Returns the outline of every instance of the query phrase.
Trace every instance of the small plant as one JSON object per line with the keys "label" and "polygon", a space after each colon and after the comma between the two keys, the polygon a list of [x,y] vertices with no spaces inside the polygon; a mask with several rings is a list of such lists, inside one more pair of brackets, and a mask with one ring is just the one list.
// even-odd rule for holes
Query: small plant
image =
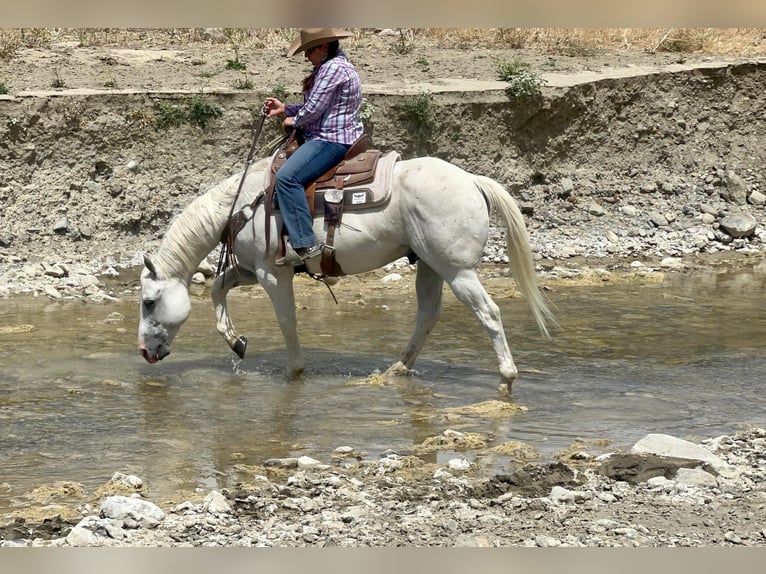
{"label": "small plant", "polygon": [[51,84],[52,87],[57,89],[64,88],[65,84],[64,80],[60,77],[59,70],[55,68],[54,73],[54,78]]}
{"label": "small plant", "polygon": [[234,88],[237,89],[248,90],[253,89],[254,85],[252,81],[251,81],[246,73],[245,73],[243,77],[236,80],[234,84]]}
{"label": "small plant", "polygon": [[10,60],[22,46],[21,41],[16,35],[10,32],[5,32],[0,29],[0,60]]}
{"label": "small plant", "polygon": [[502,60],[498,62],[497,69],[499,80],[508,82],[508,86],[505,91],[509,97],[515,99],[524,99],[539,98],[541,95],[541,87],[545,84],[545,80],[531,70],[529,64],[517,59],[510,61]]}
{"label": "small plant", "polygon": [[217,104],[210,102],[199,96],[194,96],[188,103],[188,117],[191,124],[196,125],[205,130],[210,120],[222,116],[222,110]]}
{"label": "small plant", "polygon": [[363,97],[359,113],[359,118],[361,122],[367,125],[371,119],[375,111],[374,107],[367,99]]}
{"label": "small plant", "polygon": [[278,99],[283,102],[287,100],[289,93],[283,84],[279,84],[272,88],[270,95]]}
{"label": "small plant", "polygon": [[213,78],[215,74],[213,72],[206,70],[202,70],[204,71],[199,72],[198,76],[203,79],[204,79],[208,80]]}
{"label": "small plant", "polygon": [[412,31],[403,29],[399,29],[399,41],[392,46],[391,50],[395,53],[401,55],[405,55],[411,53],[414,48],[414,37]]}
{"label": "small plant", "polygon": [[110,79],[105,82],[104,82],[103,86],[107,88],[114,89],[117,87],[117,81],[112,78],[110,78]]}
{"label": "small plant", "polygon": [[0,94],[8,94],[9,92],[8,88],[4,82],[0,81]]}
{"label": "small plant", "polygon": [[401,116],[405,118],[413,129],[417,138],[422,139],[429,135],[433,127],[435,112],[432,95],[429,93],[422,93],[412,96],[405,96],[401,102],[393,105],[393,108],[399,112]]}
{"label": "small plant", "polygon": [[15,117],[8,117],[6,121],[6,126],[8,130],[9,135],[12,140],[16,141],[22,138],[26,133],[26,128],[20,119]]}
{"label": "small plant", "polygon": [[239,55],[237,47],[234,50],[235,55],[234,59],[227,59],[225,68],[228,70],[238,70],[242,71],[246,70],[246,63],[239,59]]}
{"label": "small plant", "polygon": [[157,114],[156,123],[158,129],[165,129],[173,127],[178,127],[187,121],[187,115],[182,106],[158,101],[155,104]]}
{"label": "small plant", "polygon": [[195,96],[185,100],[180,104],[174,104],[157,101],[155,102],[156,118],[156,125],[157,129],[165,129],[179,126],[186,123],[197,126],[204,130],[206,129],[210,120],[222,116],[222,111],[217,104],[210,102],[199,96]]}

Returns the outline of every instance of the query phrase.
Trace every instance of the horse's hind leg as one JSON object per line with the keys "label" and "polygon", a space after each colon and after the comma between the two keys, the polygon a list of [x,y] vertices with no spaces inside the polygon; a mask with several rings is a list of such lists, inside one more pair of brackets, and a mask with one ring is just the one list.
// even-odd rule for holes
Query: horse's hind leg
{"label": "horse's hind leg", "polygon": [[500,389],[510,394],[513,381],[517,378],[518,370],[513,360],[503,327],[499,308],[491,298],[482,285],[474,269],[464,269],[457,272],[453,278],[447,280],[456,297],[472,311],[489,334],[498,360],[501,379]]}
{"label": "horse's hind leg", "polygon": [[255,274],[243,269],[227,268],[224,273],[216,278],[211,289],[211,295],[215,309],[217,322],[216,326],[218,331],[226,341],[232,350],[238,355],[240,359],[244,358],[247,344],[247,338],[238,335],[228,313],[227,304],[227,294],[234,286],[254,284],[258,282]]}
{"label": "horse's hind leg", "polygon": [[416,284],[416,290],[418,307],[417,311],[416,326],[409,342],[400,360],[386,371],[391,374],[406,374],[411,368],[424,345],[428,335],[436,324],[439,318],[441,310],[443,279],[429,266],[422,259],[417,263]]}

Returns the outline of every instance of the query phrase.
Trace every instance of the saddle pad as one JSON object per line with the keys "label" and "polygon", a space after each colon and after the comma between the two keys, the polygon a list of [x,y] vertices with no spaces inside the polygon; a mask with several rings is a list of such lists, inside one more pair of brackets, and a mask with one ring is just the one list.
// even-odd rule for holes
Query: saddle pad
{"label": "saddle pad", "polygon": [[[392,180],[395,163],[400,159],[400,155],[393,151],[382,155],[378,159],[374,177],[371,182],[361,185],[344,187],[343,210],[349,211],[369,209],[386,203],[390,198],[392,190]],[[334,186],[322,189],[316,188],[314,199],[314,207],[316,216],[324,216],[325,191],[334,190]]]}

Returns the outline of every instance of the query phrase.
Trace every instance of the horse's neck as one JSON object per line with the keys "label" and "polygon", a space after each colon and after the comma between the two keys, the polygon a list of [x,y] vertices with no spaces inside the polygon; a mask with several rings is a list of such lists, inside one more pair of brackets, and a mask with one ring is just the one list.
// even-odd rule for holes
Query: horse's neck
{"label": "horse's neck", "polygon": [[[157,262],[166,275],[182,278],[188,283],[201,262],[217,245],[228,222],[232,204],[237,197],[241,174],[237,174],[213,187],[203,195],[198,197],[177,217],[168,230],[156,256]],[[263,171],[262,160],[249,168],[247,178],[242,190],[242,198],[249,196],[247,192],[261,183]]]}

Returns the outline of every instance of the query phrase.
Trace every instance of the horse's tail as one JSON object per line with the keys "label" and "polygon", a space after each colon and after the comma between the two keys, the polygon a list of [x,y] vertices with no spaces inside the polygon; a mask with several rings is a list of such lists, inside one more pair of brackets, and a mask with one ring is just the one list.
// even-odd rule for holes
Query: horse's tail
{"label": "horse's tail", "polygon": [[542,334],[546,337],[551,338],[546,323],[556,324],[554,317],[546,304],[537,282],[532,253],[523,216],[516,202],[506,189],[496,181],[490,178],[482,176],[475,176],[475,183],[489,203],[490,210],[500,215],[507,227],[507,249],[509,256],[511,269],[519,290],[526,299],[537,324]]}

